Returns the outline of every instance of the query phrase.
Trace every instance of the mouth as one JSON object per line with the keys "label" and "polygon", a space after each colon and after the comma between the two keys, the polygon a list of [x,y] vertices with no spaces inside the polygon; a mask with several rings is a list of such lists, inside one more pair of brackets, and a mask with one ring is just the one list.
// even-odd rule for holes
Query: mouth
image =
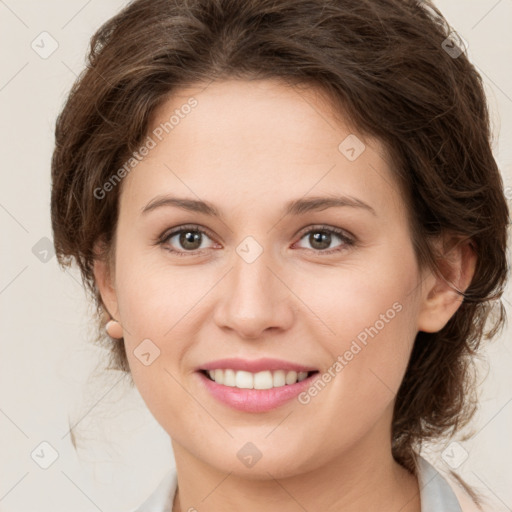
{"label": "mouth", "polygon": [[290,402],[309,387],[320,375],[319,371],[298,372],[291,370],[265,370],[254,373],[242,370],[224,369],[209,370],[202,369],[195,372],[208,396],[212,397],[218,402],[233,409],[247,413],[264,413],[283,406]]}
{"label": "mouth", "polygon": [[309,378],[313,375],[319,373],[317,370],[312,371],[276,370],[266,370],[258,372],[251,372],[242,370],[228,369],[216,369],[208,370],[204,369],[200,371],[205,377],[214,382],[223,386],[241,389],[248,389],[265,390],[275,388],[280,388],[286,386],[290,386],[303,381]]}

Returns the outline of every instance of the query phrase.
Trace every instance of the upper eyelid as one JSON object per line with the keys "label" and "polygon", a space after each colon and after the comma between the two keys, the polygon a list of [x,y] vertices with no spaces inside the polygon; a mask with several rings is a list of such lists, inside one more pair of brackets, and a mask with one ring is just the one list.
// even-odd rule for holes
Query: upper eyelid
{"label": "upper eyelid", "polygon": [[299,231],[299,232],[296,236],[302,235],[315,230],[322,231],[322,230],[326,231],[331,232],[340,236],[345,236],[351,239],[355,239],[355,236],[346,230],[342,228],[337,228],[332,226],[319,224],[312,224],[314,225],[307,226]]}
{"label": "upper eyelid", "polygon": [[197,231],[206,234],[210,239],[215,239],[215,237],[211,235],[209,230],[203,226],[190,224],[190,225],[185,224],[185,225],[175,227],[165,231],[159,239],[164,240],[168,239],[170,237],[187,230],[193,231]]}

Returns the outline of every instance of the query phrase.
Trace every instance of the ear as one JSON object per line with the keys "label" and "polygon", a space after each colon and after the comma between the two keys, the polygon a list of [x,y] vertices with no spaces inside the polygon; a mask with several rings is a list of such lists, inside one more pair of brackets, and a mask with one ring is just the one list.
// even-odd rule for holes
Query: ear
{"label": "ear", "polygon": [[108,258],[105,252],[105,245],[101,242],[96,242],[94,246],[94,255],[93,272],[96,284],[100,293],[103,304],[110,316],[116,320],[119,320],[118,302],[113,277],[113,269],[109,263]]}
{"label": "ear", "polygon": [[442,248],[441,252],[440,269],[443,276],[436,276],[431,271],[422,284],[422,299],[418,319],[418,330],[426,332],[438,332],[444,327],[462,304],[463,297],[455,291],[454,287],[463,293],[469,287],[475,271],[477,260],[473,242],[469,239],[462,239],[461,237],[451,236],[448,241],[444,239],[439,241]]}

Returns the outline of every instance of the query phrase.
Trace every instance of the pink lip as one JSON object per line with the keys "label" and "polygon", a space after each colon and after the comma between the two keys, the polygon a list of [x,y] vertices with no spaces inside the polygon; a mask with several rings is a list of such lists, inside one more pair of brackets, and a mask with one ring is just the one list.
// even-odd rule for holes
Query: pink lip
{"label": "pink lip", "polygon": [[260,371],[271,370],[281,370],[304,372],[316,371],[317,369],[312,367],[308,367],[287,361],[269,358],[263,358],[255,360],[249,360],[237,358],[226,358],[206,363],[195,369],[199,370],[232,369],[236,371],[241,370],[256,373]]}
{"label": "pink lip", "polygon": [[219,384],[211,380],[202,372],[198,370],[197,374],[208,391],[219,401],[235,409],[246,412],[257,413],[265,412],[278,407],[291,400],[304,391],[312,384],[312,381],[320,375],[318,372],[297,383],[280,387],[263,390],[249,389],[244,389],[226,386]]}

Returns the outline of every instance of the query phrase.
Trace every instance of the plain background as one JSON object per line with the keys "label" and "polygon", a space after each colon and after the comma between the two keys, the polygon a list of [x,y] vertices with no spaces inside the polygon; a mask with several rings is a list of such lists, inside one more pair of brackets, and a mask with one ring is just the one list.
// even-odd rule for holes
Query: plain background
{"label": "plain background", "polygon": [[[1,384],[0,407],[0,512],[50,511],[130,511],[147,496],[173,463],[169,439],[147,410],[138,393],[124,384],[121,374],[106,375],[101,369],[106,354],[89,342],[93,332],[92,307],[88,304],[77,269],[61,271],[51,250],[50,203],[50,167],[55,119],[74,80],[83,68],[89,39],[97,28],[124,5],[125,1],[73,0],[0,0],[0,38],[1,58],[0,91],[2,160],[2,186],[0,190],[0,219],[2,234],[0,277],[1,344],[0,374]],[[484,351],[489,369],[481,387],[481,407],[472,425],[476,433],[470,440],[432,447],[424,453],[442,472],[456,466],[457,472],[477,489],[494,498],[497,512],[512,509],[512,360],[509,325]],[[493,117],[495,155],[501,168],[508,198],[512,200],[512,35],[512,0],[443,0],[436,3],[451,24],[467,41],[469,56],[483,75]],[[511,309],[510,285],[503,300],[510,315]],[[76,452],[71,443],[70,425],[75,426]]]}

